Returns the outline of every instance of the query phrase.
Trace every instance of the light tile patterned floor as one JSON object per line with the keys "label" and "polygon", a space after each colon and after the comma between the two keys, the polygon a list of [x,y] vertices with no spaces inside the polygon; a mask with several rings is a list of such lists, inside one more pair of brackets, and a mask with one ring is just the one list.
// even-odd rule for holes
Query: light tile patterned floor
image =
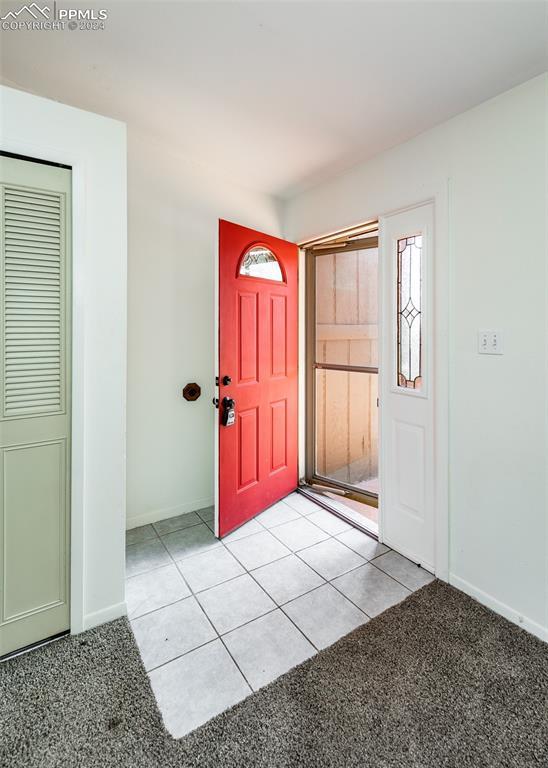
{"label": "light tile patterned floor", "polygon": [[126,599],[132,627],[165,723],[177,739],[329,645],[433,579],[430,574],[295,492],[219,542],[213,534],[213,509],[208,508],[131,530],[127,534],[127,566]]}

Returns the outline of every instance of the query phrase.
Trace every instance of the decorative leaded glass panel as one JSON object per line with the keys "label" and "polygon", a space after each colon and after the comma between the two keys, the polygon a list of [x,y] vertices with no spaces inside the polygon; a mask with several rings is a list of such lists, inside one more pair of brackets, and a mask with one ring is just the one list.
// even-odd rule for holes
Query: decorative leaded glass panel
{"label": "decorative leaded glass panel", "polygon": [[419,234],[414,236],[398,239],[397,328],[397,383],[399,387],[420,390],[422,385],[422,250],[423,236]]}
{"label": "decorative leaded glass panel", "polygon": [[283,282],[283,275],[278,260],[272,251],[264,246],[254,246],[248,250],[243,259],[240,268],[240,275],[250,277],[266,279]]}

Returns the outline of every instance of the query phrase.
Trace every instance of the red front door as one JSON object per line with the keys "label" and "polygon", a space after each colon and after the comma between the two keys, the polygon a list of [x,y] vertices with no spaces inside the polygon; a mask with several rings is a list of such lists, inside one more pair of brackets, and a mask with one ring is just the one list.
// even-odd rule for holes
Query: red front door
{"label": "red front door", "polygon": [[297,484],[298,402],[298,251],[296,245],[226,221],[220,220],[219,236],[219,456],[218,533],[224,536],[296,488]]}

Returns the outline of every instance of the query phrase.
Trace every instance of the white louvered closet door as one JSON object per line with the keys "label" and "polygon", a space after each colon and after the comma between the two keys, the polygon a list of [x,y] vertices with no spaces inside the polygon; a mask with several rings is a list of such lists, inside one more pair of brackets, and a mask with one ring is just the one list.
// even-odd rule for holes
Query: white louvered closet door
{"label": "white louvered closet door", "polygon": [[0,656],[64,631],[69,628],[70,415],[70,355],[71,263],[70,214],[71,173],[69,169],[2,156],[0,162],[1,251],[0,256],[1,380],[0,463]]}

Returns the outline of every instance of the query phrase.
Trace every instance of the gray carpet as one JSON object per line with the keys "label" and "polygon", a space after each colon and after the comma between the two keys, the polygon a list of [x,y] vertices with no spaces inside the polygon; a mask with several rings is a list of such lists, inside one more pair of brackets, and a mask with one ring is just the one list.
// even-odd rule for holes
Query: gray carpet
{"label": "gray carpet", "polygon": [[446,585],[436,581],[180,741],[175,741],[165,732],[128,623],[120,620],[0,665],[0,765],[12,768],[91,767],[171,768],[175,766],[309,768],[354,766],[377,768],[492,768],[548,766],[548,646]]}

